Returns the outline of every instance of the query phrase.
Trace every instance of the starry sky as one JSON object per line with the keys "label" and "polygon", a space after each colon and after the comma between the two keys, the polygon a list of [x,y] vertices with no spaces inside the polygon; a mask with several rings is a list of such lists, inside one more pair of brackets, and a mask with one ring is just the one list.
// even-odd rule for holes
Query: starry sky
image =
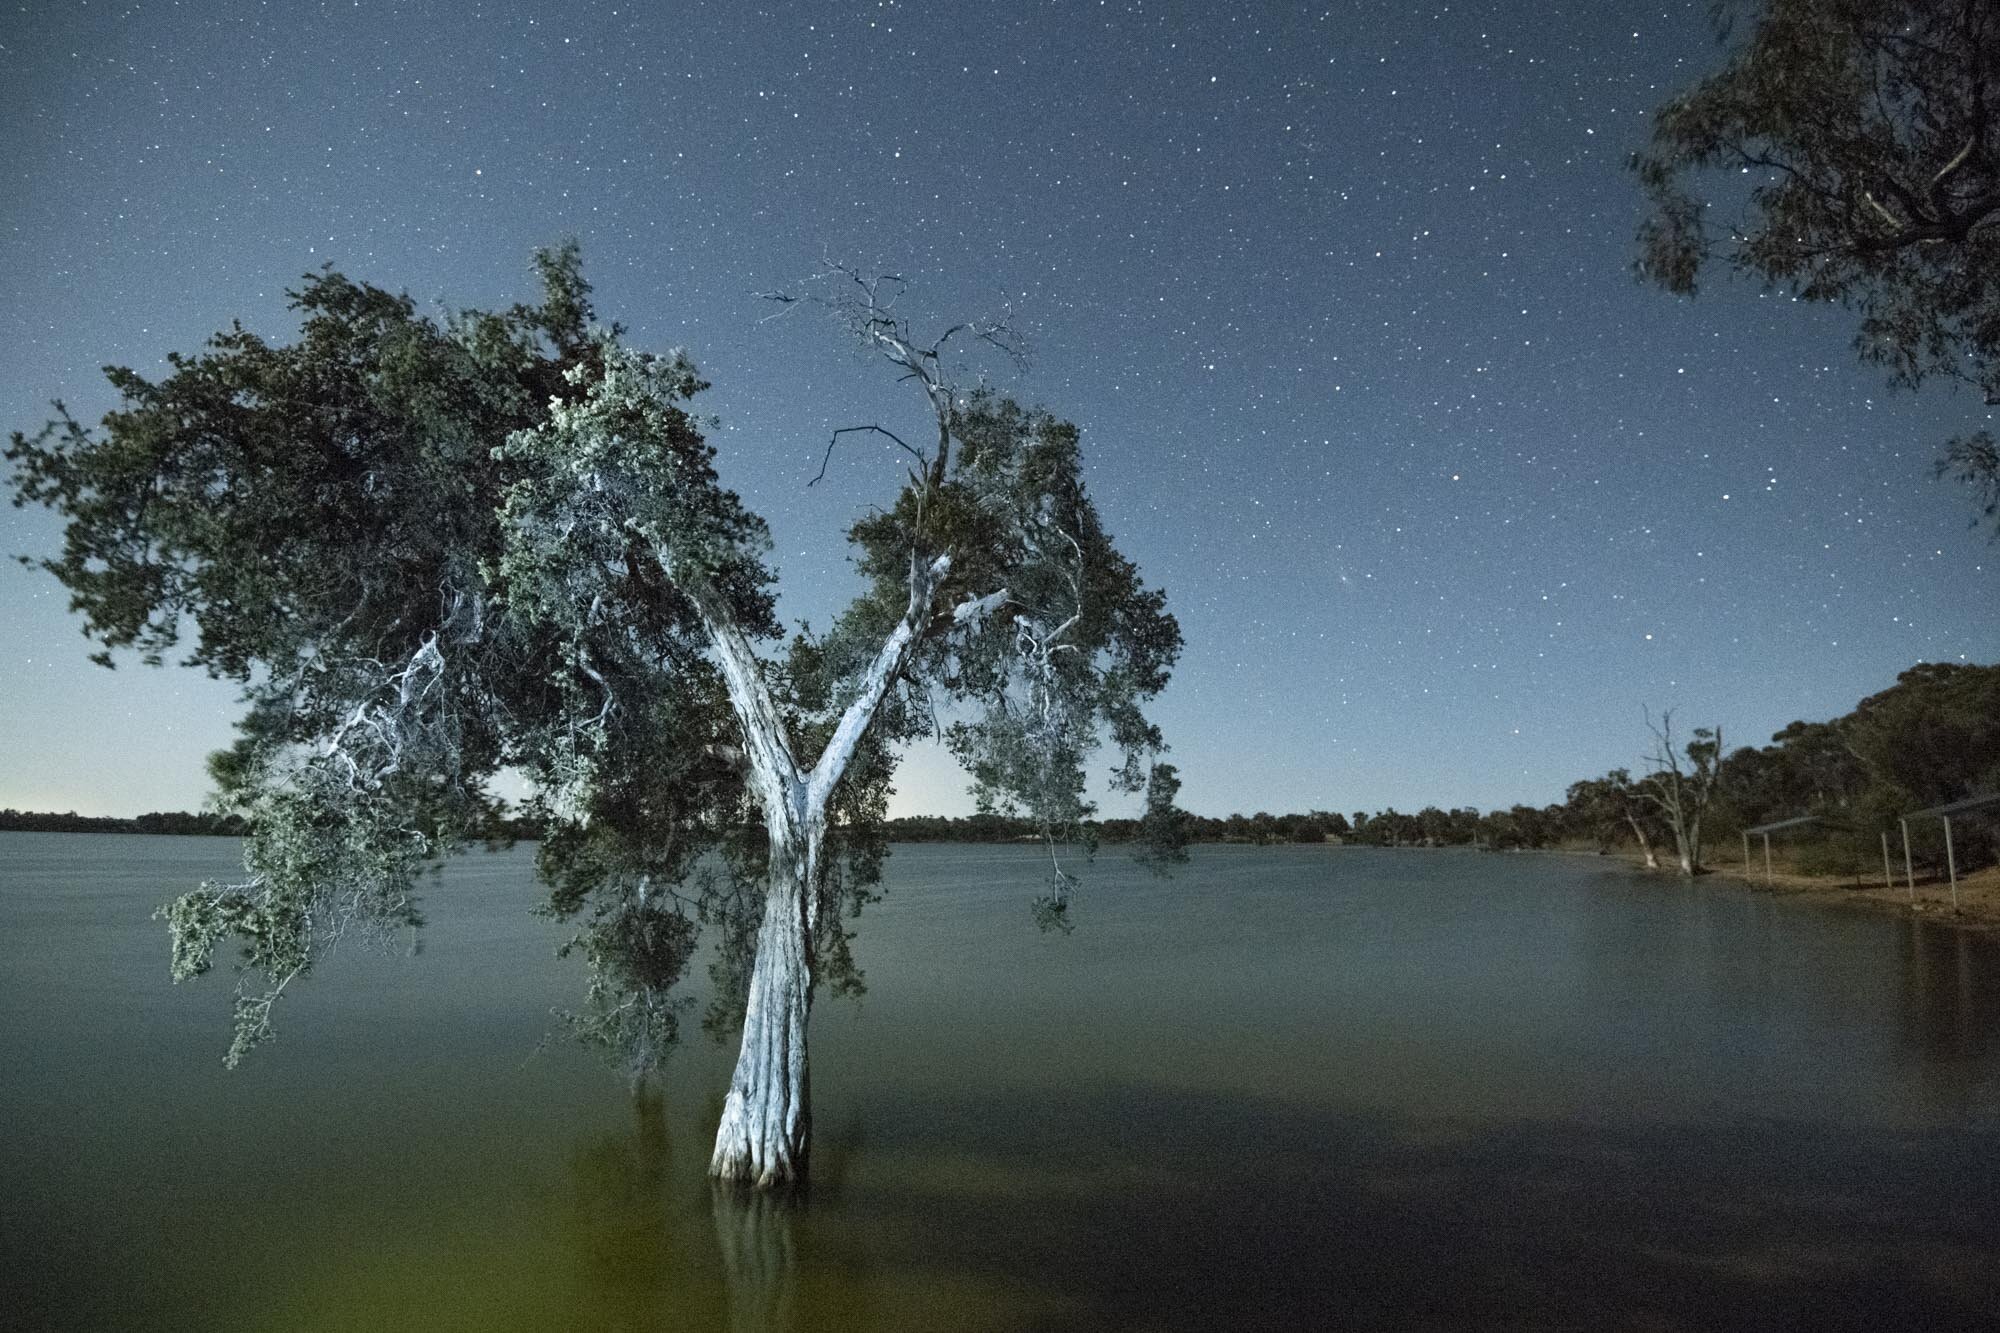
{"label": "starry sky", "polygon": [[[296,329],[283,291],[324,262],[442,309],[528,298],[533,247],[576,237],[599,304],[643,348],[686,347],[707,376],[724,478],[773,524],[787,616],[823,622],[855,589],[840,533],[901,476],[893,444],[848,441],[824,484],[807,489],[834,426],[923,424],[924,403],[811,315],[776,318],[755,293],[799,284],[827,258],[909,278],[902,306],[920,329],[1004,314],[1033,340],[1030,370],[970,362],[965,370],[1082,426],[1091,490],[1120,545],[1170,597],[1188,645],[1158,712],[1198,813],[1538,803],[1647,749],[1644,706],[1755,744],[1792,719],[1836,716],[1919,660],[2000,660],[2000,554],[1971,523],[1970,492],[1930,478],[1936,442],[1987,414],[1951,392],[1891,396],[1850,351],[1848,317],[1719,279],[1691,302],[1637,284],[1630,269],[1641,202],[1623,161],[1647,134],[1649,109],[1717,62],[1707,3],[1141,3],[1137,0],[809,3],[30,0],[0,14],[0,426],[34,429],[56,396],[92,421],[114,402],[97,369],[118,362],[150,374],[233,319],[279,341]],[[204,754],[228,742],[234,691],[187,669],[97,668],[54,579],[11,563],[0,569],[0,806],[113,814],[198,806]],[[919,750],[904,768],[894,812],[965,813],[964,781],[940,752]],[[47,512],[0,509],[0,552],[52,554],[60,530]]]}

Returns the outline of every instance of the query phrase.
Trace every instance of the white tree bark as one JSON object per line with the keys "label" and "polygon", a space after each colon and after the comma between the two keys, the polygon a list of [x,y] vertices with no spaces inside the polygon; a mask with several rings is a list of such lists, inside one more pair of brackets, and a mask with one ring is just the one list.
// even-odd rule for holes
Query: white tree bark
{"label": "white tree bark", "polygon": [[[819,869],[828,804],[871,723],[930,621],[935,594],[952,566],[949,553],[925,562],[913,548],[908,571],[909,605],[874,657],[811,772],[801,774],[751,645],[720,600],[708,595],[698,577],[690,588],[722,667],[750,761],[753,787],[770,831],[771,860],[764,919],[757,938],[742,1044],[711,1159],[711,1176],[767,1187],[803,1179],[809,1146],[807,1032],[812,990]],[[828,273],[849,279],[855,290],[829,305],[843,313],[853,333],[922,388],[936,424],[936,447],[929,457],[912,448],[922,467],[911,474],[920,507],[947,473],[955,395],[942,370],[943,347],[961,328],[1014,355],[1002,327],[963,326],[949,330],[927,349],[919,346],[879,296],[882,283],[900,286],[899,278],[868,280],[844,266],[831,265]],[[1007,598],[1004,589],[966,602],[954,610],[955,625],[986,615]],[[787,306],[798,298],[776,295]]]}
{"label": "white tree bark", "polygon": [[1637,817],[1628,812],[1627,819],[1642,852],[1646,868],[1650,870],[1658,870],[1658,859],[1653,847]]}
{"label": "white tree bark", "polygon": [[[811,773],[801,775],[753,650],[724,607],[698,594],[696,600],[724,673],[750,762],[753,785],[770,834],[770,862],[763,921],[759,929],[739,1053],[709,1166],[711,1176],[767,1188],[803,1180],[810,1148],[808,1032],[813,983],[812,946],[828,803],[882,702],[907,661],[929,616],[935,590],[950,568],[949,555],[941,555],[926,565],[912,558],[907,611],[881,646]],[[966,606],[986,610],[990,597]]]}
{"label": "white tree bark", "polygon": [[803,829],[772,830],[770,880],[751,978],[738,1060],[725,1101],[709,1172],[718,1179],[747,1182],[763,1189],[804,1179],[810,1146],[809,1072],[807,1034],[812,995],[812,965],[808,916],[820,829]]}

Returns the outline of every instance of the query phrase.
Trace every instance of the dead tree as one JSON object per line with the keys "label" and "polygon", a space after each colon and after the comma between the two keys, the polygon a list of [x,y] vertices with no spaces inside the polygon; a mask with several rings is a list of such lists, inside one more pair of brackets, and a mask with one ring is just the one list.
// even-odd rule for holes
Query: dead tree
{"label": "dead tree", "polygon": [[1683,750],[1677,750],[1674,742],[1671,710],[1664,712],[1657,726],[1646,713],[1646,722],[1656,741],[1645,760],[1651,770],[1634,790],[1656,808],[1674,836],[1680,873],[1690,877],[1701,873],[1701,828],[1718,782],[1723,741],[1721,728],[1697,728]]}

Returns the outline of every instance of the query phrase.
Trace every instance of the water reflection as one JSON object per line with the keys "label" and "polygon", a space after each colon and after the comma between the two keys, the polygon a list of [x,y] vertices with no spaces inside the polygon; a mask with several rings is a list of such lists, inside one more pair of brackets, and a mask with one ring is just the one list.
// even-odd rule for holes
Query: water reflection
{"label": "water reflection", "polygon": [[802,1196],[787,1192],[763,1192],[748,1190],[735,1183],[717,1182],[711,1188],[714,1231],[721,1259],[729,1328],[749,1333],[759,1330],[788,1330],[800,1327],[797,1221],[805,1202]]}
{"label": "water reflection", "polygon": [[1225,1327],[1463,1328],[1505,1326],[1705,1328],[1972,1327],[2000,1302],[1994,1236],[2000,1225],[2000,1173],[1980,1143],[1941,1131],[1890,1142],[1833,1127],[1749,1122],[1695,1128],[1505,1119],[1424,1119],[1130,1088],[1080,1089],[1058,1103],[989,1098],[874,1118],[881,1149],[854,1185],[841,1225],[920,1258],[936,1285],[981,1294],[982,1310],[1002,1326],[1185,1329]]}
{"label": "water reflection", "polygon": [[2000,1029],[2000,942],[1988,936],[1920,920],[1902,921],[1898,937],[1904,1041],[1927,1062],[1975,1062],[1993,1052]]}
{"label": "water reflection", "polygon": [[857,1119],[822,1132],[815,1146],[815,1172],[811,1188],[770,1194],[708,1181],[706,1147],[719,1115],[719,1104],[676,1110],[651,1082],[632,1093],[630,1127],[584,1141],[570,1156],[571,1234],[582,1292],[578,1327],[768,1330],[877,1326],[868,1313],[876,1301],[866,1251],[844,1229],[843,1182],[862,1145]]}
{"label": "water reflection", "polygon": [[643,1087],[632,1094],[633,1131],[609,1135],[580,1147],[572,1154],[573,1212],[586,1285],[627,1316],[620,1323],[642,1322],[641,1315],[669,1311],[686,1286],[687,1255],[680,1253],[669,1217],[669,1195],[673,1155],[666,1108],[658,1091]]}

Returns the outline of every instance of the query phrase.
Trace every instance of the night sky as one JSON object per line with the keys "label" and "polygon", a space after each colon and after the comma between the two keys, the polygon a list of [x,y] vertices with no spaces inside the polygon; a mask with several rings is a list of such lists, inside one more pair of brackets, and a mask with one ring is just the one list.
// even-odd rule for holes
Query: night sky
{"label": "night sky", "polygon": [[[1836,716],[1919,660],[2000,660],[2000,554],[1972,524],[1971,492],[1930,477],[1937,441],[1987,414],[1949,391],[1892,397],[1850,351],[1851,318],[1718,278],[1692,303],[1638,285],[1630,271],[1640,195],[1624,166],[1656,103],[1716,64],[1707,1],[1470,4],[748,3],[31,3],[0,14],[0,425],[34,429],[56,396],[89,421],[113,404],[97,367],[122,362],[150,375],[231,320],[289,341],[284,289],[321,263],[434,304],[491,305],[532,297],[531,249],[576,237],[603,316],[624,321],[636,346],[688,348],[709,380],[725,479],[773,523],[787,616],[823,622],[855,590],[840,533],[901,476],[893,445],[845,443],[825,484],[807,489],[834,426],[922,427],[925,404],[808,311],[773,320],[756,292],[799,284],[827,257],[911,280],[901,308],[923,329],[1004,313],[1033,338],[1033,367],[967,366],[1083,427],[1090,488],[1119,544],[1170,597],[1188,646],[1158,713],[1199,813],[1541,803],[1648,748],[1642,706],[1758,744],[1791,719]],[[228,742],[234,691],[189,670],[98,669],[54,579],[9,563],[0,578],[0,806],[116,814],[199,805],[204,754]],[[963,778],[935,751],[904,768],[896,813],[968,811]],[[47,512],[0,509],[0,552],[53,554],[59,529]]]}

